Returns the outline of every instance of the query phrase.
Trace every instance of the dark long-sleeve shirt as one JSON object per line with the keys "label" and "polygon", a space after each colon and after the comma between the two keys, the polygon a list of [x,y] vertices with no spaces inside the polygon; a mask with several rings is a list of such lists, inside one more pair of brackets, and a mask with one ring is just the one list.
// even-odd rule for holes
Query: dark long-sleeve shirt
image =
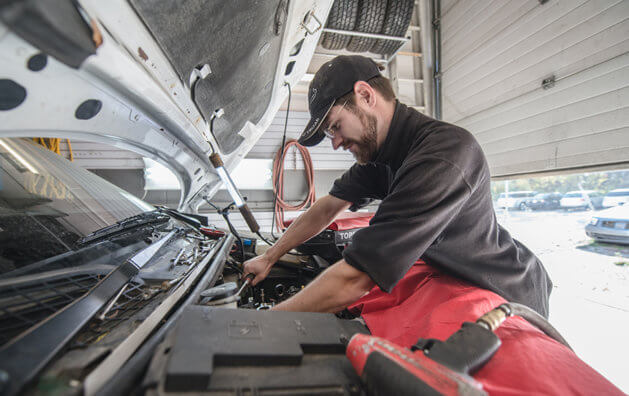
{"label": "dark long-sleeve shirt", "polygon": [[352,244],[343,251],[344,259],[351,265],[367,273],[382,290],[389,292],[419,257],[430,265],[497,293],[509,301],[525,304],[544,316],[548,317],[548,300],[553,284],[540,261],[528,248],[516,240],[498,224],[491,199],[489,167],[480,145],[468,131],[454,125],[432,119],[398,102],[388,134],[374,161],[364,165],[355,164],[335,182],[329,194],[353,203],[353,211],[375,199],[382,200],[369,226],[355,233]]}

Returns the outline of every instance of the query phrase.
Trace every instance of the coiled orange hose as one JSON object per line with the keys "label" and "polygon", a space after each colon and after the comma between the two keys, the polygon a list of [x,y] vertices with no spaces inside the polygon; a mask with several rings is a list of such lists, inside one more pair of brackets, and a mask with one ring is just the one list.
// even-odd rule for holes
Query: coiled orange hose
{"label": "coiled orange hose", "polygon": [[[284,222],[284,211],[298,211],[314,203],[316,199],[315,194],[314,177],[314,173],[312,161],[310,154],[307,148],[301,145],[296,140],[292,139],[285,144],[283,151],[280,146],[275,156],[273,164],[273,186],[276,197],[276,202],[274,212],[277,228],[280,232],[287,228]],[[304,164],[308,187],[308,193],[304,201],[297,205],[290,205],[283,201],[284,189],[283,183],[284,163],[281,159],[286,159],[286,152],[294,145],[300,153]]]}

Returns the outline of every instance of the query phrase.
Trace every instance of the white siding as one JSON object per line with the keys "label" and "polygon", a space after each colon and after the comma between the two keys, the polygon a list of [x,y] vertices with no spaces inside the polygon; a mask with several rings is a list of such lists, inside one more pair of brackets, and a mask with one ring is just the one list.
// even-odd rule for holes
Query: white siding
{"label": "white siding", "polygon": [[[482,145],[490,164],[492,176],[506,176],[562,169],[602,166],[629,162],[629,1],[607,0],[551,0],[543,5],[537,0],[468,0],[448,3],[450,7],[442,16],[443,113],[444,119],[470,130]],[[556,80],[555,86],[545,91],[541,86],[542,80],[553,75]]]}
{"label": "white siding", "polygon": [[[75,164],[87,169],[143,169],[144,165],[141,155],[136,153],[104,144],[81,141],[70,140]],[[62,139],[60,146],[61,155],[66,159],[70,158],[68,147],[66,139]]]}
{"label": "white siding", "polygon": [[[273,213],[269,211],[265,212],[259,211],[261,212],[255,212],[255,217],[260,227],[261,232],[271,232],[271,228]],[[238,211],[233,211],[229,217],[230,221],[236,230],[242,230],[249,231],[248,227],[244,219]],[[215,212],[206,213],[202,212],[201,214],[207,215],[210,224],[218,228],[224,229],[228,229],[228,226],[223,217]],[[287,220],[292,219],[299,216],[303,211],[299,211],[297,212],[286,212],[283,219]],[[273,231],[277,234],[277,228]]]}
{"label": "white siding", "polygon": [[[71,141],[72,149],[75,163],[83,168],[96,169],[140,169],[144,168],[141,155],[104,144],[81,141]],[[353,155],[342,150],[334,151],[330,142],[326,140],[314,147],[308,147],[313,162],[314,170],[347,170],[354,162]],[[285,111],[279,111],[268,129],[245,158],[272,159],[281,144],[286,113]],[[297,139],[307,124],[309,117],[309,112],[290,111],[287,130],[287,139]],[[285,169],[303,169],[303,163],[300,156],[294,148],[286,155]],[[61,154],[66,158],[70,159],[65,138],[61,144]]]}
{"label": "white siding", "polygon": [[[314,170],[344,170],[349,168],[354,162],[353,156],[348,152],[341,149],[334,151],[330,141],[326,139],[318,145],[313,147],[308,147],[313,162]],[[255,158],[272,159],[281,145],[285,122],[286,111],[279,111],[267,130],[248,154],[246,158]],[[303,112],[291,111],[289,115],[286,139],[298,139],[301,133],[304,129],[309,119],[309,112]],[[301,158],[296,149],[292,149],[287,155],[285,161],[285,169],[303,169],[303,164]]]}

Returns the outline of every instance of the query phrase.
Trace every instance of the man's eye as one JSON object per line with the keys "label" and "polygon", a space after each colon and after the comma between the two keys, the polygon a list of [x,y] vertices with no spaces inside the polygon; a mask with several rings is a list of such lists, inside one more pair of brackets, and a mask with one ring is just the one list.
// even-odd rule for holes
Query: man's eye
{"label": "man's eye", "polygon": [[338,131],[339,127],[339,123],[335,123],[332,127],[332,128],[334,131]]}

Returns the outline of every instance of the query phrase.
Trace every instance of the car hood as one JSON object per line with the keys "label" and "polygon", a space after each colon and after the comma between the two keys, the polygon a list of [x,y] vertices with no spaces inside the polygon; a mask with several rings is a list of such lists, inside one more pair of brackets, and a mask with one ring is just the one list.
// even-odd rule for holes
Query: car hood
{"label": "car hood", "polygon": [[620,219],[629,221],[629,206],[625,205],[622,205],[599,211],[593,217],[599,218],[610,219]]}
{"label": "car hood", "polygon": [[305,73],[321,33],[322,24],[326,19],[333,0],[308,0],[297,2],[274,0],[261,2],[237,1],[193,1],[101,0],[60,0],[53,2],[19,1],[0,5],[0,68],[5,72],[1,80],[3,120],[0,129],[1,137],[55,137],[85,140],[109,144],[139,153],[168,167],[178,177],[182,193],[179,209],[196,211],[204,196],[213,196],[221,182],[207,158],[214,151],[221,153],[226,168],[233,169],[245,156],[269,125],[288,93],[287,84],[296,85]]}

